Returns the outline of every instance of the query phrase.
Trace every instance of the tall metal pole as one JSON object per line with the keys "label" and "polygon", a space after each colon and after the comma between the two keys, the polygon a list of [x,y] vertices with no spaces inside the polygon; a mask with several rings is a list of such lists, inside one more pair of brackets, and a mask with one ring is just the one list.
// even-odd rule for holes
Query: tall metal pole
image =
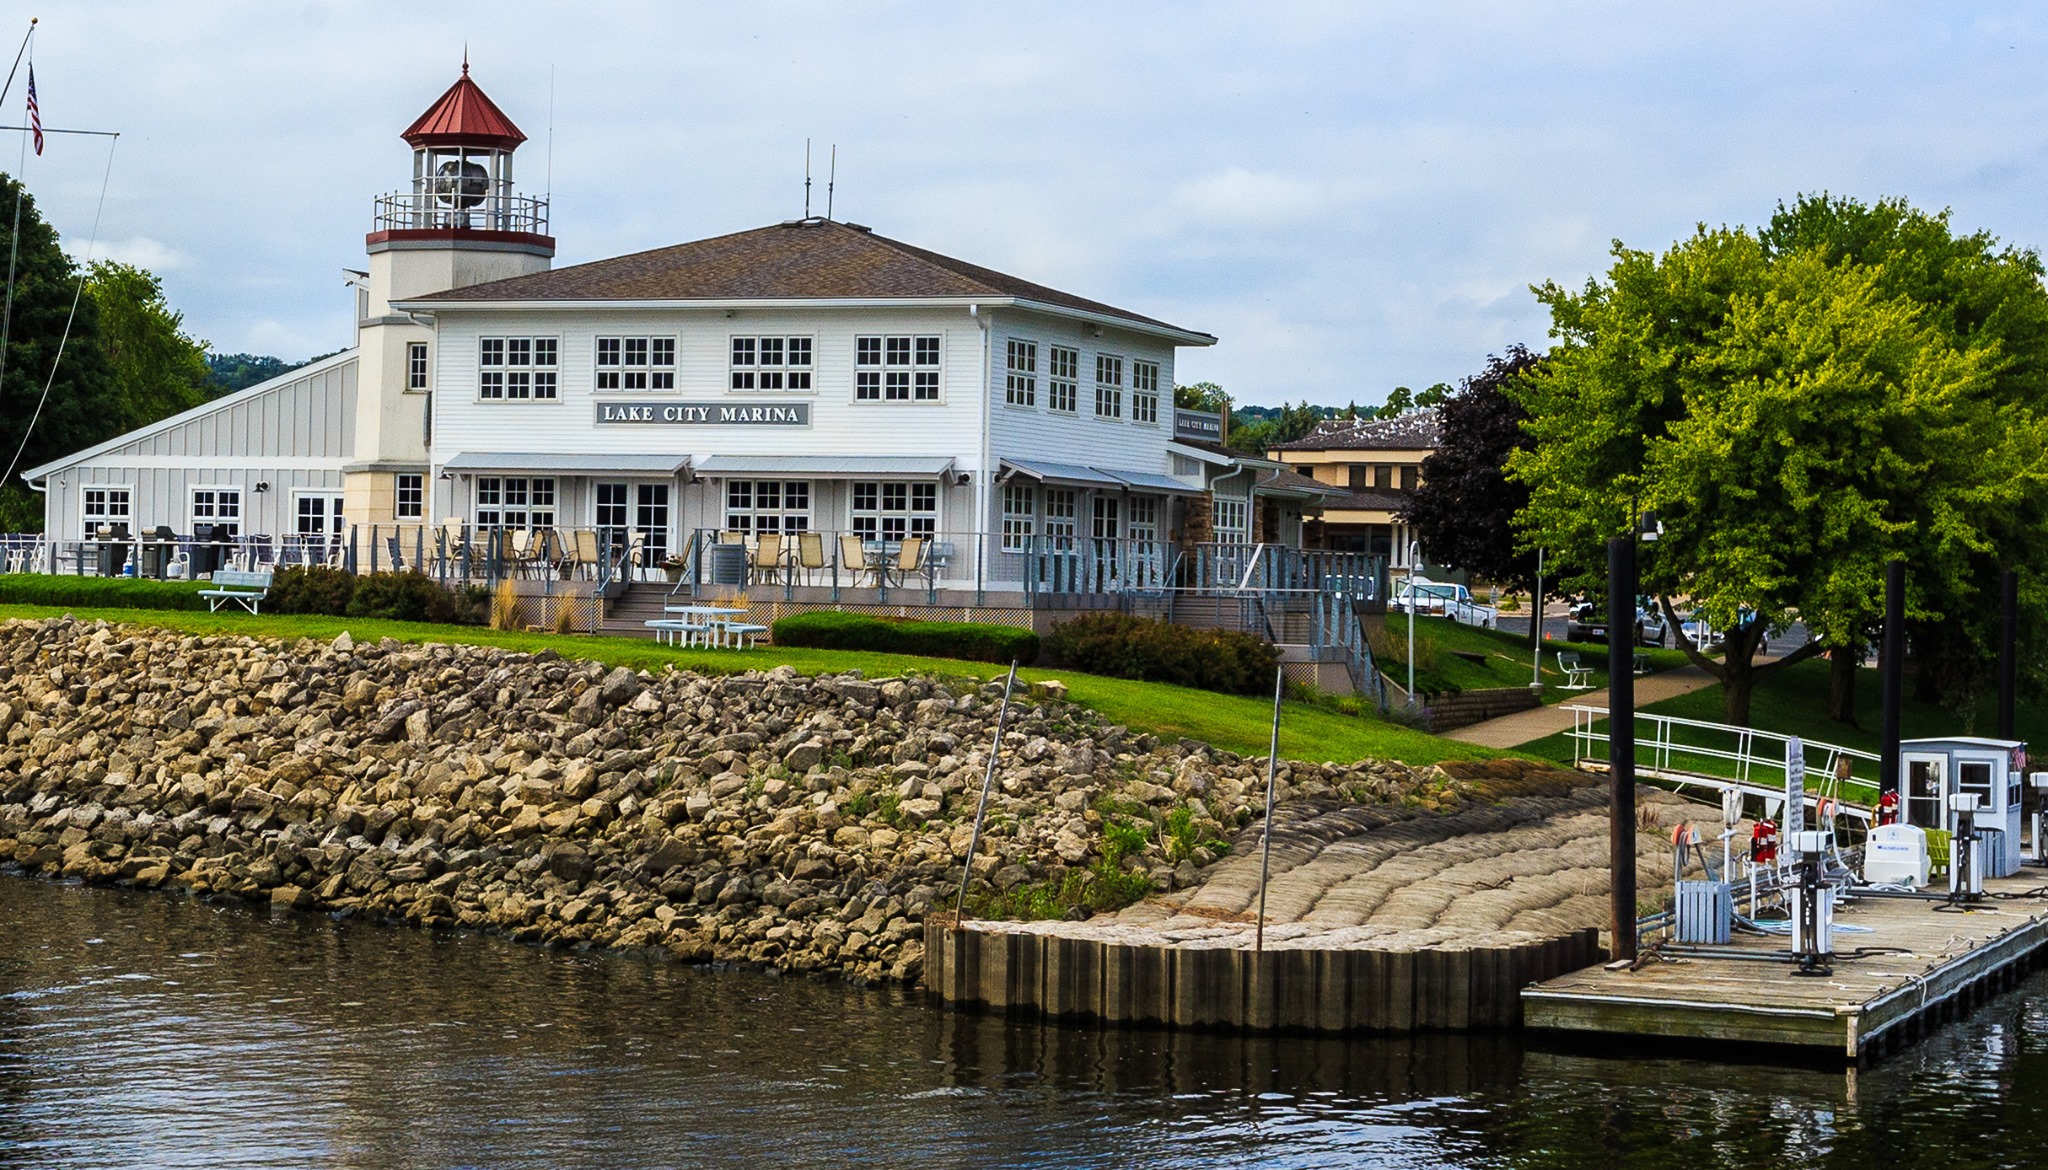
{"label": "tall metal pole", "polygon": [[1636,859],[1633,662],[1637,581],[1634,534],[1608,541],[1609,739],[1610,800],[1610,860],[1612,960],[1633,960],[1636,956]]}
{"label": "tall metal pole", "polygon": [[1416,705],[1415,690],[1415,616],[1418,600],[1415,588],[1416,563],[1418,546],[1415,542],[1410,542],[1407,549],[1408,587],[1407,608],[1408,625],[1407,648],[1407,685],[1408,705],[1411,709]]}
{"label": "tall metal pole", "polygon": [[1541,668],[1543,605],[1543,579],[1544,557],[1543,550],[1538,549],[1534,595],[1532,601],[1532,690],[1541,691]]}
{"label": "tall metal pole", "polygon": [[2010,740],[2014,738],[2016,689],[2018,605],[2018,573],[2007,569],[2002,577],[2002,623],[1999,666],[1999,687],[1997,716],[1998,738]]}
{"label": "tall metal pole", "polygon": [[976,813],[968,851],[963,868],[963,876],[956,904],[956,922],[964,921],[964,904],[974,859],[982,829],[986,805],[990,795],[1016,677],[1017,664],[1013,659],[1005,684],[1002,704]]}
{"label": "tall metal pole", "polygon": [[1902,692],[1905,652],[1905,562],[1893,559],[1886,567],[1885,613],[1881,653],[1882,683],[1882,713],[1879,793],[1897,792],[1899,786]]}
{"label": "tall metal pole", "polygon": [[1280,724],[1282,694],[1284,682],[1284,668],[1276,666],[1276,676],[1269,756],[1268,777],[1265,798],[1265,816],[1262,833],[1262,852],[1259,888],[1259,904],[1256,929],[1255,951],[1263,952],[1263,937],[1266,909],[1267,882],[1270,866],[1271,833],[1277,770],[1278,735]]}

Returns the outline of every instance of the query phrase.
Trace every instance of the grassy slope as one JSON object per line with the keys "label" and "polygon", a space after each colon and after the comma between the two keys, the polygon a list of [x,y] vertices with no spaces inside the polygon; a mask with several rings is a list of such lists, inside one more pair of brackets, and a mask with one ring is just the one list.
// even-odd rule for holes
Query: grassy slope
{"label": "grassy slope", "polygon": [[[404,641],[469,643],[529,652],[552,648],[563,656],[656,671],[666,664],[707,673],[731,673],[789,665],[806,674],[858,669],[875,678],[917,671],[988,678],[1001,676],[1006,669],[987,663],[866,652],[764,647],[748,651],[671,648],[644,639],[517,632],[353,618],[88,608],[0,605],[0,618],[47,618],[69,612],[80,619],[139,624],[203,634],[221,633],[330,640],[345,630],[358,640],[389,637]],[[1068,685],[1071,697],[1120,725],[1169,737],[1191,737],[1240,754],[1265,755],[1272,711],[1268,700],[1053,670],[1030,669],[1019,672],[1024,680],[1058,679]],[[1280,751],[1284,757],[1320,761],[1347,761],[1370,757],[1424,764],[1447,759],[1489,758],[1502,753],[1438,738],[1376,719],[1358,718],[1290,701],[1284,713]]]}
{"label": "grassy slope", "polygon": [[[1524,687],[1530,683],[1530,654],[1525,637],[1456,623],[1445,617],[1416,617],[1417,686],[1424,690]],[[1587,691],[1563,689],[1564,672],[1557,665],[1557,651],[1578,651],[1584,664],[1593,668],[1594,686],[1605,687],[1607,648],[1603,645],[1584,645],[1551,641],[1543,643],[1542,664],[1545,703],[1581,697]],[[1397,653],[1382,658],[1380,667],[1392,680],[1405,684],[1407,616],[1390,613],[1386,625]],[[1663,671],[1686,664],[1681,651],[1645,648],[1653,671]],[[1459,651],[1486,655],[1483,664],[1457,655]]]}

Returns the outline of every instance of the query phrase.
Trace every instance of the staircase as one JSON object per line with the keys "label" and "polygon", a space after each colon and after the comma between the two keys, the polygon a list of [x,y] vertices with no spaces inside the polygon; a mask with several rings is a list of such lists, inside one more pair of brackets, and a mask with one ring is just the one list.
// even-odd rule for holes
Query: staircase
{"label": "staircase", "polygon": [[652,632],[644,623],[649,620],[662,618],[672,586],[665,582],[633,582],[606,604],[604,620],[599,629],[600,633],[619,636],[652,637]]}

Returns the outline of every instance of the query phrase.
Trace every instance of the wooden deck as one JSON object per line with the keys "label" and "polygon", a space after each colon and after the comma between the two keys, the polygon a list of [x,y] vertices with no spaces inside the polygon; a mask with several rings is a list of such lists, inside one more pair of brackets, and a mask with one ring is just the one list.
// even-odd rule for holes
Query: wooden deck
{"label": "wooden deck", "polygon": [[[1865,898],[1838,907],[1837,926],[1868,927],[1870,933],[1836,930],[1834,945],[1838,956],[1830,977],[1796,977],[1792,963],[1764,961],[1764,956],[1789,952],[1789,939],[1738,934],[1730,947],[1759,959],[1697,957],[1647,961],[1634,971],[1592,967],[1543,982],[1521,992],[1525,1026],[1555,1032],[1832,1051],[1855,1062],[1889,1049],[2016,980],[2048,951],[2048,897],[1989,898],[1968,912],[1940,911],[1932,901]],[[1987,894],[2017,895],[2040,888],[2048,872],[2032,870],[1987,884]],[[1859,947],[1879,952],[1857,956]]]}

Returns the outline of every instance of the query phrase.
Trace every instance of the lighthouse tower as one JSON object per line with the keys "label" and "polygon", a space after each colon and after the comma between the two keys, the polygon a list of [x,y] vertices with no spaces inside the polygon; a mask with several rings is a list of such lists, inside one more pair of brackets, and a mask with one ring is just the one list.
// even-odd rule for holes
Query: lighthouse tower
{"label": "lighthouse tower", "polygon": [[414,149],[411,187],[377,198],[373,229],[366,237],[370,268],[358,294],[358,385],[354,463],[346,469],[344,508],[349,521],[366,525],[431,521],[408,494],[398,493],[398,477],[427,474],[435,358],[432,326],[391,309],[391,301],[547,270],[555,251],[545,199],[516,193],[513,181],[514,152],[527,138],[470,77],[466,57],[458,80],[400,136]]}

